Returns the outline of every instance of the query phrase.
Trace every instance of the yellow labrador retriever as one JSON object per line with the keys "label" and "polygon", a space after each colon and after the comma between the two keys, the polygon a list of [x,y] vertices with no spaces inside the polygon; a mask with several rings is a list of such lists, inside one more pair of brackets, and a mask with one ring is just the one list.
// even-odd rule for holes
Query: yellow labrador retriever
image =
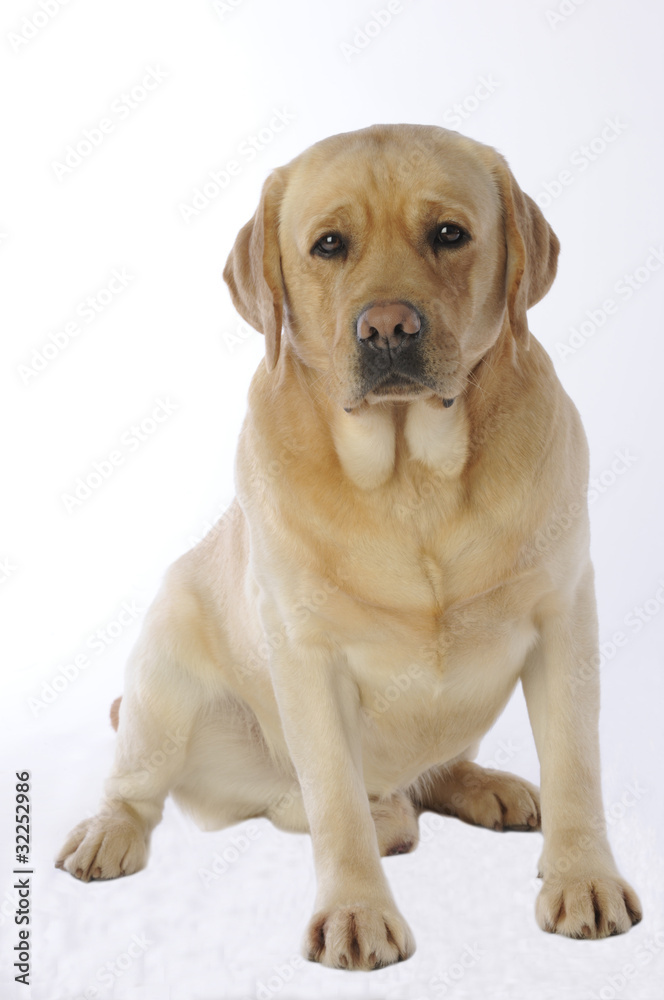
{"label": "yellow labrador retriever", "polygon": [[129,665],[120,713],[116,757],[99,814],[72,830],[56,863],[80,879],[107,879],[136,872],[146,864],[149,838],[169,793],[208,830],[263,815],[282,829],[311,832],[318,885],[316,908],[305,936],[305,955],[330,967],[369,970],[410,957],[414,938],[391,893],[379,857],[415,847],[419,812],[432,810],[495,829],[539,829],[539,792],[520,778],[473,764],[479,742],[522,681],[541,766],[542,889],[536,907],[541,928],[574,937],[598,938],[626,931],[641,918],[638,897],[618,872],[608,843],[601,799],[598,741],[598,638],[586,509],[587,447],[577,410],[562,389],[546,352],[529,334],[526,312],[548,291],[555,274],[559,243],[536,205],[517,185],[504,159],[493,149],[441,128],[388,125],[335,136],[318,143],[267,179],[256,214],[238,235],[224,273],[237,309],[266,339],[266,355],[253,380],[237,457],[237,499],[208,536],[170,568]]}

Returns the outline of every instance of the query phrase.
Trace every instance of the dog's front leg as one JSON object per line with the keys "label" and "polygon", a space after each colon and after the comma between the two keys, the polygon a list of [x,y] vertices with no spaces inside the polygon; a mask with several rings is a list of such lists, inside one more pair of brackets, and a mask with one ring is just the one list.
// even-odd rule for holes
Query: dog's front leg
{"label": "dog's front leg", "polygon": [[317,880],[316,907],[305,937],[303,952],[308,959],[336,968],[371,970],[408,958],[414,951],[414,937],[397,908],[381,865],[376,831],[362,774],[359,699],[357,688],[344,672],[343,658],[332,650],[292,644],[275,654],[272,672],[281,719],[288,747],[299,778],[312,838]]}
{"label": "dog's front leg", "polygon": [[641,906],[633,889],[619,876],[607,838],[601,794],[598,727],[599,705],[599,683],[597,626],[592,570],[590,566],[576,593],[569,598],[558,597],[541,610],[540,641],[522,674],[522,683],[539,756],[541,771],[541,804],[544,847],[540,863],[543,885],[536,906],[537,920],[544,930],[578,938],[599,938],[627,931],[641,919]]}

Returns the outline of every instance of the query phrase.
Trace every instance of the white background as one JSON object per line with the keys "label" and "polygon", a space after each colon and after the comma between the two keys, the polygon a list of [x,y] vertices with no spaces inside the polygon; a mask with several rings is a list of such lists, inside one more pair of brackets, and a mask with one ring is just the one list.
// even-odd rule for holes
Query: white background
{"label": "white background", "polygon": [[[2,995],[13,996],[12,774],[27,767],[33,774],[33,998],[50,1000],[81,997],[184,1000],[262,997],[481,998],[653,998],[661,996],[664,948],[661,760],[663,546],[662,541],[662,249],[664,238],[661,185],[662,18],[658,7],[628,0],[563,0],[558,18],[554,0],[452,2],[405,0],[375,37],[353,36],[372,16],[372,3],[239,0],[227,4],[115,0],[71,0],[46,19],[36,0],[5,0],[0,17],[1,170],[0,267],[4,363],[0,375],[3,438],[0,612],[3,628],[0,913]],[[165,567],[204,533],[233,495],[232,462],[249,380],[264,351],[260,334],[242,338],[220,273],[238,228],[252,215],[266,173],[323,136],[379,122],[447,124],[503,151],[522,187],[540,201],[563,246],[553,291],[530,314],[531,329],[553,355],[561,380],[582,412],[601,489],[590,499],[603,652],[603,778],[612,842],[622,871],[640,892],[646,919],[627,936],[596,943],[565,940],[539,932],[533,915],[540,834],[495,834],[429,815],[422,818],[423,843],[413,855],[384,861],[396,897],[415,933],[419,950],[410,962],[372,974],[334,972],[296,960],[314,894],[310,839],[279,833],[261,820],[242,841],[242,829],[200,834],[169,803],[146,870],[123,882],[83,885],[51,867],[68,828],[94,811],[114,748],[107,706],[121,690],[124,661]],[[537,781],[537,763],[520,691],[484,742],[480,756]],[[62,497],[118,448],[125,461],[71,512]],[[232,158],[241,172],[187,222],[182,207]],[[59,180],[55,165],[106,117],[113,130]],[[235,837],[241,857],[206,888],[199,874]],[[164,422],[144,425],[144,441],[133,451],[125,433],[148,417],[161,398],[173,409]],[[263,133],[262,147],[250,161],[245,144],[269,124],[276,110],[293,119],[279,133]],[[146,935],[145,950],[120,975],[102,971],[126,953],[134,935]],[[124,100],[151,70],[153,88],[132,110]],[[104,291],[115,269],[132,277],[108,305]],[[104,309],[88,324],[78,309],[89,295]],[[74,321],[78,334],[56,351],[52,339]],[[585,321],[573,351],[560,351]],[[633,608],[648,607],[637,630]],[[626,297],[625,274],[638,286]]]}

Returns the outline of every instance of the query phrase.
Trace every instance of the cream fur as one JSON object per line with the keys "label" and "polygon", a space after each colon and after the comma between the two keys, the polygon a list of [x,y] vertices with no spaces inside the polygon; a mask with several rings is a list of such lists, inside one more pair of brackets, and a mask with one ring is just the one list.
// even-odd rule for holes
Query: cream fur
{"label": "cream fur", "polygon": [[466,462],[468,451],[468,422],[463,398],[450,408],[441,407],[439,401],[436,407],[426,400],[417,400],[410,405],[406,416],[405,437],[411,457],[417,459],[433,471],[439,471],[451,479],[458,477],[461,473]]}
{"label": "cream fur", "polygon": [[360,412],[346,413],[342,408],[334,415],[332,427],[335,447],[340,461],[347,476],[362,489],[372,489],[383,485],[393,473],[395,458],[395,435],[394,416],[390,409],[380,406],[364,407]]}

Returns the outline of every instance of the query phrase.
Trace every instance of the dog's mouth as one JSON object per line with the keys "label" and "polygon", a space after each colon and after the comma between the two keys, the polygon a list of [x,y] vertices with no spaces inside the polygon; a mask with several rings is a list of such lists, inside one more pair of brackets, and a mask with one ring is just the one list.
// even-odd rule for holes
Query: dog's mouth
{"label": "dog's mouth", "polygon": [[376,347],[370,337],[364,338],[359,345],[356,357],[356,399],[349,401],[352,408],[363,403],[407,403],[437,397],[445,407],[451,406],[458,393],[458,352],[450,335],[441,330],[434,349],[424,342],[429,325],[424,312],[421,330],[417,335],[394,346]]}
{"label": "dog's mouth", "polygon": [[381,396],[385,395],[389,396],[400,395],[420,395],[423,391],[431,392],[430,389],[412,378],[399,372],[393,372],[381,381],[372,389],[368,395]]}
{"label": "dog's mouth", "polygon": [[[432,387],[400,372],[392,372],[381,380],[366,393],[364,397],[368,403],[388,402],[407,402],[417,398],[427,398],[436,394]],[[443,398],[442,402],[445,407],[450,407],[454,401],[454,397],[450,398]]]}

